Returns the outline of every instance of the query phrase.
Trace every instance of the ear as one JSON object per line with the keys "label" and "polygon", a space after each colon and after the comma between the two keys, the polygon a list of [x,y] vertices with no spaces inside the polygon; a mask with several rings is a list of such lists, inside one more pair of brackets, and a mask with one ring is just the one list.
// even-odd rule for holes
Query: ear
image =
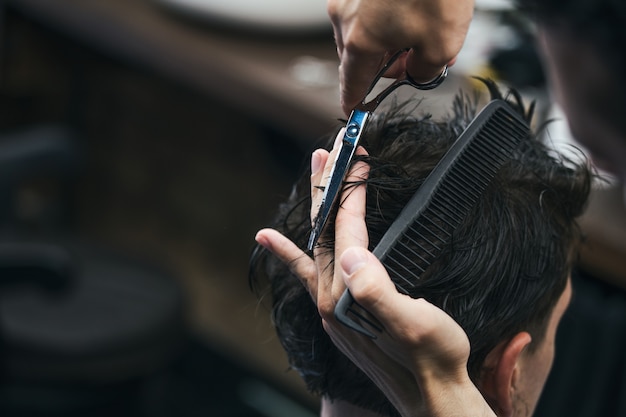
{"label": "ear", "polygon": [[498,416],[511,416],[514,409],[514,395],[520,372],[521,356],[526,346],[533,340],[528,332],[520,332],[507,342],[504,342],[495,347],[486,357],[482,373],[479,384],[482,393]]}

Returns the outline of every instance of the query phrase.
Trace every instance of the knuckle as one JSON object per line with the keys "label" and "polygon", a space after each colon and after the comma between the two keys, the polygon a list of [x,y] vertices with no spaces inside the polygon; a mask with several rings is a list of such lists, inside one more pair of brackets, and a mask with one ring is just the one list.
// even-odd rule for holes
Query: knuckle
{"label": "knuckle", "polygon": [[335,22],[339,20],[339,8],[338,1],[332,0],[328,0],[326,10],[327,8],[327,13],[332,21]]}
{"label": "knuckle", "polygon": [[360,280],[357,285],[353,285],[350,291],[354,299],[360,303],[366,305],[370,305],[376,301],[380,295],[380,289],[376,283],[373,279],[366,278]]}
{"label": "knuckle", "polygon": [[384,37],[379,34],[374,32],[365,24],[361,20],[355,19],[347,29],[343,33],[344,48],[349,54],[354,56],[371,55],[379,56],[387,49],[384,41]]}
{"label": "knuckle", "polygon": [[349,54],[360,54],[366,51],[366,47],[363,42],[362,38],[352,35],[355,31],[350,31],[344,38],[344,50]]}
{"label": "knuckle", "polygon": [[334,317],[334,303],[330,302],[330,300],[318,300],[318,311],[321,318],[325,321],[329,321],[333,319]]}

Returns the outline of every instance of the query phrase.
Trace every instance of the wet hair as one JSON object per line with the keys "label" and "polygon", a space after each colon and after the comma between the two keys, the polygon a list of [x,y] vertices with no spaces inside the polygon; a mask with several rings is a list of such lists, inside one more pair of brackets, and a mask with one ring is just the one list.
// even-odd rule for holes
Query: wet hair
{"label": "wet hair", "polygon": [[[543,339],[549,318],[566,285],[580,232],[575,220],[583,211],[590,189],[591,173],[585,160],[573,161],[564,159],[533,136],[526,139],[511,160],[505,163],[466,219],[457,229],[440,256],[417,281],[410,295],[427,299],[451,315],[465,330],[472,345],[468,368],[471,378],[475,381],[480,378],[481,368],[488,353],[501,342],[509,340],[519,331],[528,331],[533,338],[531,349]],[[451,114],[439,121],[427,115],[417,116],[419,105],[406,104],[393,106],[388,112],[375,114],[364,134],[363,144],[370,155],[358,158],[370,164],[370,174],[365,181],[367,189],[366,221],[372,249],[439,160],[476,114],[476,101],[461,93],[454,101]],[[262,292],[262,275],[268,280],[272,298],[272,315],[278,336],[289,358],[291,367],[301,374],[311,392],[333,399],[339,399],[388,416],[397,416],[397,412],[373,383],[335,347],[323,329],[317,309],[307,291],[291,273],[288,267],[264,250],[258,250],[251,260],[251,278]],[[274,226],[301,247],[305,249],[310,231],[310,172],[305,172],[287,201],[280,206]],[[509,103],[527,119],[532,117],[515,94]],[[489,82],[492,98],[501,98],[499,91]]]}

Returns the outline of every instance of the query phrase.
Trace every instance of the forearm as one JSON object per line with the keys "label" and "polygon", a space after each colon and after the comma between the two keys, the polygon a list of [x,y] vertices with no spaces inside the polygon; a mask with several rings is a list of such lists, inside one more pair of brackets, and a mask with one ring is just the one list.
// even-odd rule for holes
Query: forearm
{"label": "forearm", "polygon": [[495,413],[490,407],[476,386],[465,373],[465,377],[451,379],[433,375],[420,377],[418,381],[425,407],[428,411],[430,417],[496,417]]}

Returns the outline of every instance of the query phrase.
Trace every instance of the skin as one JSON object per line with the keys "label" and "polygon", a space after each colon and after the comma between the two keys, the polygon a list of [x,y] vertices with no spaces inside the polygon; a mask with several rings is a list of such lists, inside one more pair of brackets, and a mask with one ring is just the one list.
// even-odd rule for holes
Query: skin
{"label": "skin", "polygon": [[474,1],[442,0],[327,0],[328,13],[333,26],[340,64],[339,70],[341,93],[341,104],[346,116],[365,97],[368,87],[389,55],[400,49],[411,48],[409,54],[399,60],[387,75],[394,78],[406,70],[417,82],[427,82],[440,74],[444,66],[453,64],[465,40],[473,14]]}
{"label": "skin", "polygon": [[[570,280],[552,312],[547,328],[545,336],[540,345],[533,351],[526,349],[531,341],[529,333],[522,332],[506,345],[506,347],[517,344],[522,350],[520,355],[514,359],[513,370],[509,384],[501,384],[495,380],[489,387],[489,380],[498,376],[498,372],[487,372],[482,382],[483,391],[496,395],[500,394],[509,399],[510,409],[503,407],[496,407],[498,416],[512,415],[518,417],[527,417],[531,416],[538,401],[554,359],[556,331],[561,320],[571,300],[572,289]],[[326,399],[322,399],[322,408],[321,417],[381,417],[377,414],[372,412],[341,401],[332,402]],[[502,358],[512,351],[504,348],[496,348],[486,361],[487,367],[497,368],[497,364],[507,359]],[[506,388],[501,390],[500,385]]]}

